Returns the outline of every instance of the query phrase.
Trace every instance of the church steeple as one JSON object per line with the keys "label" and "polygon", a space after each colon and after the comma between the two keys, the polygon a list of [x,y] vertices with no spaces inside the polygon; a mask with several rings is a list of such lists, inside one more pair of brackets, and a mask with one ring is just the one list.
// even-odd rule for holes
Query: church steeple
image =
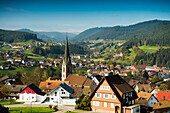
{"label": "church steeple", "polygon": [[69,74],[72,74],[72,67],[71,60],[69,52],[68,41],[68,36],[66,32],[66,39],[65,52],[65,57],[63,58],[62,71],[62,81],[64,81]]}
{"label": "church steeple", "polygon": [[70,59],[69,51],[68,42],[68,36],[66,32],[66,40],[65,53],[65,62],[67,63]]}

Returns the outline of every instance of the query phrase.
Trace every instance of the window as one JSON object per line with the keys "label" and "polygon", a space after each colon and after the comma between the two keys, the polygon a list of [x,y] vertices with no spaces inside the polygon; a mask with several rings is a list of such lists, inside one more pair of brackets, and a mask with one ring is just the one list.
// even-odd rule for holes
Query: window
{"label": "window", "polygon": [[125,94],[123,94],[123,99],[125,99]]}
{"label": "window", "polygon": [[153,104],[153,102],[150,103]]}
{"label": "window", "polygon": [[34,99],[34,97],[31,98]]}
{"label": "window", "polygon": [[97,93],[94,95],[98,98],[101,98],[101,93]]}
{"label": "window", "polygon": [[105,86],[105,90],[110,90],[110,87],[109,86]]}
{"label": "window", "polygon": [[30,94],[33,92],[29,91]]}
{"label": "window", "polygon": [[55,96],[57,96],[57,92],[55,92]]}
{"label": "window", "polygon": [[93,101],[93,105],[95,106],[99,106],[100,102],[96,101]]}
{"label": "window", "polygon": [[126,96],[128,96],[128,93],[126,93]]}
{"label": "window", "polygon": [[27,93],[27,91],[24,91],[24,93]]}
{"label": "window", "polygon": [[129,106],[131,103],[131,101],[129,101]]}
{"label": "window", "polygon": [[131,98],[133,96],[133,92],[131,92],[130,94]]}
{"label": "window", "polygon": [[62,92],[62,94],[65,94],[65,92]]}
{"label": "window", "polygon": [[110,107],[111,105],[111,108],[114,108],[114,103],[111,103]]}
{"label": "window", "polygon": [[52,101],[54,98],[51,98]]}
{"label": "window", "polygon": [[112,100],[113,99],[116,99],[116,95],[111,95]]}
{"label": "window", "polygon": [[104,90],[104,86],[100,86],[100,89],[103,90]]}
{"label": "window", "polygon": [[153,98],[150,99],[153,100]]}
{"label": "window", "polygon": [[107,107],[107,102],[104,102],[104,107]]}
{"label": "window", "polygon": [[134,100],[132,100],[132,104],[134,104]]}
{"label": "window", "polygon": [[103,94],[104,98],[108,99],[109,98],[109,94]]}

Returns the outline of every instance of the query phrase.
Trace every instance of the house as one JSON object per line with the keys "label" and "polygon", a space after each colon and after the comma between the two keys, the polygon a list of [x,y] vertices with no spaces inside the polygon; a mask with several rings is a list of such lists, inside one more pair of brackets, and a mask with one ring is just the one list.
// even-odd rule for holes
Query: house
{"label": "house", "polygon": [[117,68],[119,71],[121,69],[121,65],[116,65],[115,68]]}
{"label": "house", "polygon": [[141,91],[140,92],[136,94],[138,94],[138,99],[136,100],[147,100],[147,101],[149,105],[150,106],[151,106],[157,103],[158,101],[156,97],[150,93],[145,92]]}
{"label": "house", "polygon": [[72,95],[74,91],[73,89],[63,82],[60,84],[52,90],[51,91],[47,93],[47,96],[43,103],[55,103],[63,105],[75,105],[76,103],[75,104],[76,99],[74,99],[73,100]]}
{"label": "house", "polygon": [[16,57],[15,62],[21,62],[22,61],[21,57],[17,58]]}
{"label": "house", "polygon": [[158,91],[157,97],[158,101],[165,100],[170,100],[170,90],[166,90],[168,91]]}
{"label": "house", "polygon": [[[123,79],[118,75],[113,75],[115,76],[111,76],[103,77],[99,84],[98,84],[94,90],[91,94],[89,98],[91,101],[91,105],[92,111],[105,112],[111,112],[120,113],[128,109],[129,108],[124,108],[122,107],[127,107],[135,104],[135,100],[137,97],[137,95],[133,88]],[[134,110],[133,107],[129,110]],[[139,108],[140,107],[136,108],[139,109]]]}
{"label": "house", "polygon": [[102,78],[102,76],[98,75],[94,76],[91,76],[91,78],[96,84],[97,86]]}
{"label": "house", "polygon": [[142,91],[150,93],[152,90],[152,88],[150,84],[136,84],[136,86],[134,88],[136,92],[138,92]]}
{"label": "house", "polygon": [[[152,94],[158,99],[157,97],[158,93],[159,90],[160,92],[160,90],[158,86],[157,86],[151,91],[151,95]],[[160,100],[158,100],[158,101],[159,101]]]}
{"label": "house", "polygon": [[10,69],[10,65],[1,65],[0,67],[2,70],[6,70]]}
{"label": "house", "polygon": [[145,69],[147,65],[134,65],[130,67],[132,68],[130,69],[135,70],[144,70]]}
{"label": "house", "polygon": [[91,80],[84,76],[74,75],[70,74],[65,80],[65,81],[69,81],[70,86],[69,84],[69,86],[74,89],[73,97],[77,98],[82,94],[86,94],[84,95],[89,96],[92,91],[93,91],[96,86],[96,83],[92,80]]}
{"label": "house", "polygon": [[49,66],[46,64],[42,64],[41,63],[40,68],[47,68]]}
{"label": "house", "polygon": [[36,85],[32,84],[31,84],[27,86],[20,92],[19,96],[19,100],[22,101],[27,102],[25,101],[32,102],[40,102],[44,101],[45,97],[45,94],[47,93],[41,92],[41,88],[40,90]]}
{"label": "house", "polygon": [[52,90],[59,85],[64,82],[65,83],[68,85],[69,85],[69,81],[61,81],[55,80],[51,80],[50,76],[46,81],[44,81],[40,82],[39,87],[43,92],[48,92]]}
{"label": "house", "polygon": [[163,100],[159,101],[159,102],[152,106],[154,111],[154,113],[170,113],[170,100]]}
{"label": "house", "polygon": [[5,100],[11,99],[15,99],[15,100],[19,98],[19,95],[20,91],[26,87],[26,85],[5,85],[1,88],[5,88],[8,92],[9,91],[10,94],[4,97]]}
{"label": "house", "polygon": [[0,83],[6,84],[7,80],[8,81],[12,79],[8,76],[5,76],[0,78]]}

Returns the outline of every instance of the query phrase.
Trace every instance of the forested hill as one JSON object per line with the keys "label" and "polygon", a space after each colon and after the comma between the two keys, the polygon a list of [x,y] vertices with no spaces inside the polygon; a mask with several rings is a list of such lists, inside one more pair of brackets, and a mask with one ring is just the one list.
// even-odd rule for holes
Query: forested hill
{"label": "forested hill", "polygon": [[88,29],[82,32],[76,36],[70,39],[71,42],[74,42],[83,40],[95,34],[104,30],[109,29],[109,27],[98,27],[94,28]]}
{"label": "forested hill", "polygon": [[135,44],[135,46],[139,46],[143,45],[148,46],[169,46],[170,44],[170,24],[169,24],[165,26],[163,26],[161,27],[151,31],[150,32],[141,34],[134,36],[127,41],[127,42],[122,45],[123,46],[127,48],[132,48]]}
{"label": "forested hill", "polygon": [[[95,30],[93,29],[85,30],[89,32],[85,32],[85,31],[76,36],[77,37],[72,38],[72,40],[80,41],[81,40],[86,40],[90,39],[88,40],[104,39],[117,39],[126,40],[132,37],[140,34],[149,32],[153,30],[161,27],[170,24],[170,21],[153,20],[152,21],[148,21],[139,23],[134,25],[126,26],[121,26],[109,27],[105,27],[105,28],[93,33],[92,32],[91,30]],[[84,36],[85,35],[87,36]],[[85,37],[82,37],[83,36]]]}
{"label": "forested hill", "polygon": [[4,30],[0,29],[0,41],[9,42],[7,43],[18,42],[22,42],[27,41],[32,39],[35,40],[40,40],[38,39],[37,39],[37,35],[35,34],[24,32],[16,31]]}

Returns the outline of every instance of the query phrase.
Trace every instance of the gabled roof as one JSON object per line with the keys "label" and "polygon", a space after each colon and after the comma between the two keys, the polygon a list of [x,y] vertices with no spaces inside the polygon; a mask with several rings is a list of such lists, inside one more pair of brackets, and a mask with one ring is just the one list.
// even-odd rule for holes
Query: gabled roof
{"label": "gabled roof", "polygon": [[170,100],[163,100],[157,103],[152,106],[154,110],[165,109],[170,109]]}
{"label": "gabled roof", "polygon": [[86,86],[90,86],[93,81],[94,80],[91,80],[84,76],[74,75],[70,74],[65,80],[66,81],[70,81],[68,82],[72,85],[79,85],[84,86],[82,85]]}
{"label": "gabled roof", "polygon": [[151,85],[149,84],[138,84],[138,87],[140,91],[143,89],[146,91],[144,92],[151,92],[152,90]]}
{"label": "gabled roof", "polygon": [[39,87],[41,89],[45,88],[46,89],[51,90],[58,86],[59,85],[63,82],[67,84],[69,84],[69,81],[65,81],[51,80],[47,80],[43,82],[40,82]]}
{"label": "gabled roof", "polygon": [[91,99],[95,94],[95,93],[103,82],[105,80],[107,81],[113,91],[121,102],[122,98],[121,100],[122,94],[130,92],[133,92],[134,96],[133,97],[135,100],[137,97],[137,95],[133,88],[124,80],[118,75],[114,75],[112,76],[107,76],[102,78],[102,79],[96,87],[91,94],[89,98]]}
{"label": "gabled roof", "polygon": [[41,88],[40,90],[36,85],[32,83],[33,84],[31,84],[24,88],[21,92],[27,88],[28,87],[33,90],[36,94],[43,95],[47,94],[43,92],[41,92]]}
{"label": "gabled roof", "polygon": [[73,89],[69,86],[63,82],[58,86],[60,86],[70,93],[72,94],[74,91],[74,89]]}
{"label": "gabled roof", "polygon": [[56,89],[60,87],[61,87],[67,91],[68,92],[72,94],[74,91],[74,89],[69,86],[63,82],[60,84],[52,90],[48,93],[50,93],[54,91]]}
{"label": "gabled roof", "polygon": [[23,82],[18,78],[16,78],[15,81],[11,80],[8,82],[12,85],[23,85]]}
{"label": "gabled roof", "polygon": [[8,76],[5,76],[0,78],[0,82],[5,80],[11,77]]}
{"label": "gabled roof", "polygon": [[141,97],[146,99],[148,101],[152,95],[153,94],[149,93],[146,92],[141,91],[138,93],[137,94],[139,98],[138,99],[142,98]]}
{"label": "gabled roof", "polygon": [[10,91],[15,92],[19,92],[23,90],[26,86],[27,85],[4,85],[4,87],[5,87]]}

